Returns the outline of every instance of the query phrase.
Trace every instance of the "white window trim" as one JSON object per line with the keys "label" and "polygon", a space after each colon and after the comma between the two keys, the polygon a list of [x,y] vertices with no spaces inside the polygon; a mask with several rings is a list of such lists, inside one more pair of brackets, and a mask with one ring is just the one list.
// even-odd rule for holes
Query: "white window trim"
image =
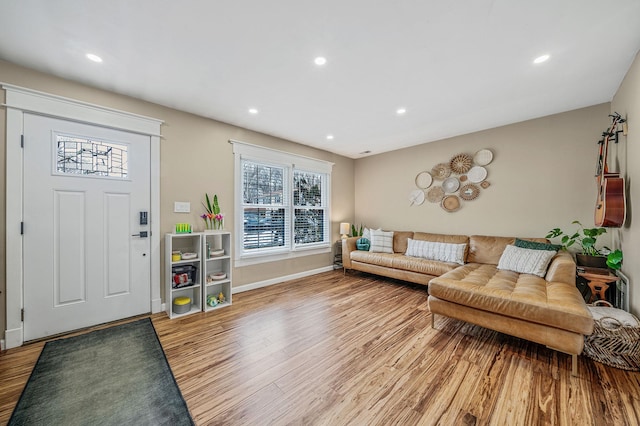
{"label": "white window trim", "polygon": [[331,252],[330,230],[327,241],[323,243],[313,244],[303,247],[287,248],[278,253],[257,253],[240,256],[241,249],[243,242],[242,216],[243,208],[242,197],[238,196],[241,190],[240,185],[242,169],[241,164],[242,159],[275,164],[286,166],[291,165],[297,170],[327,174],[326,205],[328,216],[327,226],[331,223],[330,205],[331,197],[331,174],[334,163],[317,159],[235,140],[228,140],[233,146],[234,159],[235,231],[235,242],[234,265],[239,267],[294,258]]}

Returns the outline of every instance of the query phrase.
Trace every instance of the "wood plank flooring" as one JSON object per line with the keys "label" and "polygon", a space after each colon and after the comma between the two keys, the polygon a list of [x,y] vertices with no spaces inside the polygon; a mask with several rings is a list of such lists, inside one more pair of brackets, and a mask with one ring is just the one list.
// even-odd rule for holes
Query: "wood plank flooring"
{"label": "wood plank flooring", "polygon": [[[151,316],[177,381],[197,425],[347,425],[542,425],[640,425],[640,373],[622,371],[579,357],[579,377],[570,376],[571,358],[542,346],[441,316],[436,317],[436,329],[432,329],[425,287],[354,272],[335,271],[234,295],[234,304],[226,309],[169,320],[164,313]],[[44,344],[40,342],[3,352],[0,356],[0,423],[6,424]]]}

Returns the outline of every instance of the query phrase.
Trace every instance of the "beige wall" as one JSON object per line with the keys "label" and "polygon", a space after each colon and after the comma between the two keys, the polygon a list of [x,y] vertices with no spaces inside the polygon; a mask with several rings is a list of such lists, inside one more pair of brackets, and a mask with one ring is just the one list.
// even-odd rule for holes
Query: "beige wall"
{"label": "beige wall", "polygon": [[[544,236],[548,230],[557,227],[571,229],[571,222],[576,219],[592,226],[596,192],[594,177],[598,137],[608,123],[609,103],[586,108],[413,147],[356,161],[356,220],[368,226],[400,230],[416,230],[445,233],[503,235],[508,236]],[[457,153],[473,154],[484,147],[494,152],[493,162],[487,166],[490,187],[481,191],[477,200],[464,202],[460,211],[450,213],[427,201],[421,206],[409,206],[408,193],[415,188],[414,178],[420,171],[429,170],[437,163],[449,161]]]}
{"label": "beige wall", "polygon": [[[332,213],[332,238],[337,241],[339,222],[353,218],[354,174],[354,161],[344,157],[252,131],[113,93],[96,89],[0,61],[0,82],[8,83],[163,120],[161,148],[161,199],[160,226],[162,233],[171,232],[176,222],[190,222],[202,228],[200,214],[204,211],[201,205],[205,193],[218,195],[222,211],[226,214],[225,229],[233,230],[233,215],[234,197],[233,193],[234,163],[231,144],[227,140],[233,139],[333,162],[331,209]],[[325,254],[234,269],[234,286],[242,285],[299,273],[312,269],[331,266],[333,259],[332,254]],[[4,260],[0,266],[0,284],[1,298],[0,330],[5,330],[5,265]],[[173,214],[174,201],[187,201],[191,203],[191,214]],[[0,239],[5,240],[5,196],[0,198]],[[0,186],[5,191],[5,149],[1,149]],[[5,113],[0,113],[0,140],[5,147]],[[0,257],[4,259],[4,242],[0,246]],[[3,90],[0,95],[4,98]]]}
{"label": "beige wall", "polygon": [[640,53],[633,63],[612,101],[611,110],[619,113],[628,120],[628,136],[621,138],[618,157],[622,173],[626,180],[627,194],[627,220],[620,234],[620,239],[624,257],[622,271],[630,278],[631,310],[636,316],[640,316],[640,292],[638,288],[640,277],[640,263],[636,260],[640,259],[640,227],[634,223],[634,212],[640,212],[640,186],[636,180],[640,180]]}

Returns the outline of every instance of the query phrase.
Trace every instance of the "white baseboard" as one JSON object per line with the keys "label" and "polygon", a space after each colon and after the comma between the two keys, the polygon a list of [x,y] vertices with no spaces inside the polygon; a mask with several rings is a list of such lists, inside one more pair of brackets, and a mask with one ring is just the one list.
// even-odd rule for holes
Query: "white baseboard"
{"label": "white baseboard", "polygon": [[299,273],[275,278],[267,280],[251,283],[236,287],[232,287],[232,292],[233,294],[251,290],[276,284],[295,279],[297,279],[317,274],[334,270],[333,265],[325,267]]}
{"label": "white baseboard", "polygon": [[0,351],[4,351],[5,349],[5,341],[4,339],[0,339]]}
{"label": "white baseboard", "polygon": [[151,304],[151,314],[160,312],[164,310],[164,303],[163,305],[160,298],[156,299],[152,299]]}
{"label": "white baseboard", "polygon": [[[290,275],[280,277],[248,284],[236,287],[232,287],[232,294],[243,292],[276,284],[291,280],[305,277],[325,272],[333,271],[335,267],[331,266],[325,267]],[[161,304],[160,312],[166,311],[166,302]]]}
{"label": "white baseboard", "polygon": [[4,344],[6,345],[6,349],[9,349],[21,346],[23,344],[22,335],[22,328],[16,328],[18,329],[5,330],[5,340]]}

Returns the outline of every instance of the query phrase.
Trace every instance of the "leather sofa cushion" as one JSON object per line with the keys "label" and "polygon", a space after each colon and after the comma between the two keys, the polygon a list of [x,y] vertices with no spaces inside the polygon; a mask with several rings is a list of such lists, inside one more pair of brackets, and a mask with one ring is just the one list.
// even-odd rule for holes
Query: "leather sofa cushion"
{"label": "leather sofa cushion", "polygon": [[[515,241],[514,237],[483,236],[479,235],[473,235],[469,237],[469,251],[466,261],[470,263],[479,263],[497,265],[504,250],[507,245],[512,245]],[[548,240],[544,238],[522,238],[530,241],[548,243]]]}
{"label": "leather sofa cushion", "polygon": [[444,262],[411,257],[398,253],[393,254],[381,253],[374,253],[363,251],[353,251],[351,254],[351,261],[377,265],[384,267],[420,273],[428,275],[438,276],[453,270],[460,265],[455,263]]}
{"label": "leather sofa cushion", "polygon": [[379,266],[385,267],[392,268],[394,254],[363,251],[351,251],[351,261],[355,261],[365,263],[375,264]]}
{"label": "leather sofa cushion", "polygon": [[507,316],[567,330],[587,335],[591,334],[593,327],[593,320],[579,292],[573,284],[558,282],[548,282],[543,278],[532,275],[500,270],[495,265],[470,263],[432,279],[429,284],[429,293],[437,298],[462,305]]}
{"label": "leather sofa cushion", "polygon": [[465,235],[453,235],[439,234],[420,232],[415,232],[412,239],[417,240],[431,241],[436,242],[457,244],[468,243],[469,237]]}
{"label": "leather sofa cushion", "polygon": [[456,263],[439,261],[420,258],[415,258],[403,255],[393,258],[393,266],[395,269],[399,269],[431,275],[438,276],[453,270],[460,265]]}
{"label": "leather sofa cushion", "polygon": [[393,242],[393,249],[394,253],[400,253],[404,254],[407,249],[408,239],[411,238],[413,239],[414,232],[410,231],[394,231]]}

